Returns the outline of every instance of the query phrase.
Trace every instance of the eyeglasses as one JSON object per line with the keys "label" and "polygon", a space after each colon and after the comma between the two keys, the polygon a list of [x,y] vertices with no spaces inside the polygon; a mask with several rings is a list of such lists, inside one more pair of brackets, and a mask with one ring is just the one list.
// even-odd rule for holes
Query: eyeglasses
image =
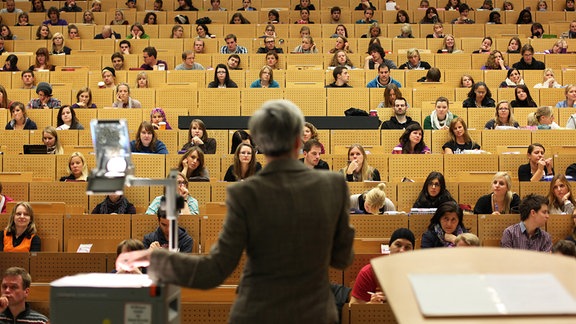
{"label": "eyeglasses", "polygon": [[217,74],[226,74],[226,71],[217,71]]}
{"label": "eyeglasses", "polygon": [[427,185],[430,187],[439,187],[441,186],[439,182],[432,182]]}
{"label": "eyeglasses", "polygon": [[265,43],[273,43],[276,41],[272,40],[267,40],[269,41],[265,41]]}
{"label": "eyeglasses", "polygon": [[178,186],[186,185],[186,182],[182,181],[179,181],[177,182]]}

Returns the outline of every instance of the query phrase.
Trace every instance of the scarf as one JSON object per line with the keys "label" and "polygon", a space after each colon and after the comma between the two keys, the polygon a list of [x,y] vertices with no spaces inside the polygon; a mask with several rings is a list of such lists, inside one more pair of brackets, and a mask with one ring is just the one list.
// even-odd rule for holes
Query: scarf
{"label": "scarf", "polygon": [[430,116],[432,128],[436,130],[443,129],[441,128],[445,126],[449,126],[449,125],[454,117],[452,113],[448,110],[446,117],[443,121],[438,120],[438,118],[435,110],[433,110]]}
{"label": "scarf", "polygon": [[517,87],[517,85],[524,85],[524,80],[522,79],[518,82],[520,83],[515,83],[508,78],[506,78],[505,82],[508,87]]}
{"label": "scarf", "polygon": [[128,204],[128,203],[127,199],[123,196],[116,202],[112,202],[109,197],[108,195],[103,202],[99,205],[98,212],[100,214],[111,214],[109,213],[125,214],[127,210]]}
{"label": "scarf", "polygon": [[[440,224],[436,224],[434,227],[434,231],[439,239],[442,243],[444,247],[454,247],[455,245],[451,242],[445,241],[444,237],[445,233]],[[463,231],[460,225],[458,225],[456,230],[456,234],[455,235],[457,236],[463,233]]]}

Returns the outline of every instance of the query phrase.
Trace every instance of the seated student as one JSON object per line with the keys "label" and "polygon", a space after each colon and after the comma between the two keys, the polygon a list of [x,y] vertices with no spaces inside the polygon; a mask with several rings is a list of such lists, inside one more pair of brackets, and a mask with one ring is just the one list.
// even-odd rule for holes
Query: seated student
{"label": "seated student", "polygon": [[303,153],[304,157],[299,160],[304,163],[307,167],[319,170],[331,170],[327,162],[323,161],[320,157],[322,153],[323,147],[321,143],[315,138],[311,138],[304,142],[303,149]]}
{"label": "seated student", "polygon": [[116,87],[116,101],[111,105],[115,108],[142,108],[142,104],[138,100],[131,97],[130,94],[130,87],[127,83],[121,82]]}
{"label": "seated student", "polygon": [[101,33],[94,36],[94,39],[121,39],[121,35],[120,34],[113,31],[111,26],[110,25],[106,25],[104,26],[103,27]]}
{"label": "seated student", "polygon": [[519,205],[520,216],[521,222],[510,226],[504,230],[501,241],[501,247],[508,248],[530,250],[544,252],[550,252],[552,247],[552,238],[547,232],[543,230],[546,224],[548,217],[548,200],[543,196],[535,194],[529,194],[523,198]]}
{"label": "seated student", "polygon": [[308,35],[305,35],[302,39],[301,44],[294,48],[295,49],[291,52],[294,53],[302,53],[309,54],[314,53],[314,54],[318,53],[316,46],[312,37]]}
{"label": "seated student", "polygon": [[554,176],[550,184],[548,196],[549,212],[551,214],[565,214],[574,215],[575,205],[576,207],[576,201],[572,191],[570,183],[564,174],[559,174]]}
{"label": "seated student", "polygon": [[418,49],[414,48],[412,48],[407,50],[406,54],[408,61],[400,66],[399,69],[421,70],[425,69],[427,70],[431,68],[430,64],[428,62],[422,61]]}
{"label": "seated student", "polygon": [[147,33],[146,35],[143,25],[138,22],[136,22],[129,28],[130,34],[125,38],[130,39],[150,39],[150,37]]}
{"label": "seated student", "polygon": [[537,129],[541,129],[545,130],[550,129],[562,129],[554,120],[554,116],[552,108],[548,106],[537,107],[536,111],[531,113],[527,116],[528,122],[527,121],[528,126],[537,126]]}
{"label": "seated student", "polygon": [[119,49],[121,54],[124,55],[128,55],[132,54],[132,47],[130,41],[126,40],[121,40],[119,43]]}
{"label": "seated student", "polygon": [[343,66],[347,68],[348,70],[352,70],[355,69],[354,65],[353,63],[344,50],[339,50],[334,53],[334,54],[331,61],[329,67],[328,65],[328,70],[332,70],[336,68],[335,67],[339,66]]}
{"label": "seated student", "polygon": [[519,62],[513,64],[513,68],[521,70],[544,70],[545,66],[544,62],[541,62],[533,58],[534,53],[535,51],[531,44],[526,44],[522,46],[521,53],[522,56]]}
{"label": "seated student", "polygon": [[424,136],[422,127],[418,124],[413,124],[408,126],[407,126],[404,132],[399,139],[399,143],[394,149],[392,153],[393,155],[396,151],[401,150],[402,154],[427,154],[431,153],[430,149],[426,145],[424,141]]}
{"label": "seated student", "polygon": [[368,51],[367,51],[369,55],[365,58],[364,67],[365,70],[378,70],[380,66],[386,65],[391,69],[397,69],[396,64],[391,60],[385,59],[385,54],[384,50],[381,45],[377,44],[373,44],[369,46]]}
{"label": "seated student", "polygon": [[53,91],[52,87],[49,83],[45,82],[40,82],[36,88],[36,93],[38,94],[38,98],[33,99],[32,98],[28,104],[28,108],[35,109],[52,109],[61,107],[61,103],[59,99],[53,97],[52,92]]}
{"label": "seated student", "polygon": [[495,118],[492,119],[485,124],[485,129],[495,129],[498,127],[505,127],[503,126],[509,127],[520,128],[519,124],[514,120],[513,113],[511,109],[510,104],[505,100],[501,100],[496,106]]}
{"label": "seated student", "polygon": [[115,89],[117,85],[116,84],[116,76],[115,69],[111,67],[105,67],[101,72],[102,80],[103,81],[99,83],[99,87],[102,88],[102,87],[107,88]]}
{"label": "seated student", "polygon": [[[375,22],[370,25],[368,33],[364,34],[362,34],[360,38],[371,38],[369,39],[377,38],[382,36],[382,32],[381,28],[379,24]],[[347,37],[342,35],[338,35],[333,38],[344,37],[346,38],[346,43],[348,42]],[[351,53],[351,52],[352,51],[348,52]]]}
{"label": "seated student", "polygon": [[338,67],[335,67],[332,74],[334,78],[334,82],[328,85],[326,85],[326,88],[352,88],[348,83],[350,79],[350,76],[346,67],[340,66],[336,66]]}
{"label": "seated student", "polygon": [[490,53],[492,49],[491,47],[493,43],[493,41],[491,37],[489,36],[487,36],[483,38],[480,48],[477,50],[475,50],[471,53],[476,54],[486,54]]}
{"label": "seated student", "polygon": [[465,122],[461,117],[457,117],[450,122],[449,132],[451,140],[445,143],[442,147],[445,154],[463,154],[467,150],[478,150],[481,148],[480,145],[473,141],[470,136]]}
{"label": "seated student", "polygon": [[229,75],[228,67],[224,64],[220,63],[216,67],[214,71],[214,80],[208,84],[208,88],[238,88],[238,85],[233,81],[231,79]]}
{"label": "seated student", "polygon": [[443,40],[442,47],[436,51],[438,54],[455,53],[462,53],[462,50],[458,49],[456,44],[455,37],[451,34],[446,34]]}
{"label": "seated student", "polygon": [[17,101],[13,101],[10,105],[11,120],[6,124],[5,129],[8,130],[20,130],[24,129],[26,130],[37,129],[37,124],[28,117],[26,112],[26,108],[23,103]]}
{"label": "seated student", "polygon": [[470,9],[468,5],[465,3],[461,3],[458,8],[458,10],[460,14],[460,16],[456,18],[451,21],[452,24],[475,24],[475,21],[469,18],[468,17]]}
{"label": "seated student", "polygon": [[458,235],[454,241],[455,247],[480,247],[481,245],[480,239],[475,234],[471,233],[463,233],[459,235]]}
{"label": "seated student", "polygon": [[488,87],[484,82],[480,81],[473,84],[468,94],[468,98],[463,101],[463,107],[466,108],[494,107],[495,107],[495,101],[492,97],[492,93]]}
{"label": "seated student", "polygon": [[[159,249],[163,248],[167,250],[169,242],[168,239],[170,222],[167,218],[166,211],[162,207],[157,211],[158,226],[155,231],[145,235],[143,241],[144,246],[148,249]],[[193,239],[184,228],[179,226],[178,229],[178,252],[191,253],[193,248]]]}
{"label": "seated student", "polygon": [[524,81],[518,69],[514,68],[512,68],[507,71],[507,77],[499,86],[499,88],[515,88],[519,85],[524,85]]}
{"label": "seated student", "polygon": [[456,202],[445,202],[439,206],[430,221],[427,231],[422,234],[421,248],[455,247],[455,240],[457,236],[468,231],[463,222],[463,212]]}
{"label": "seated student", "polygon": [[310,0],[300,0],[298,5],[296,5],[294,10],[308,9],[309,10],[316,10],[314,5],[310,3]]}
{"label": "seated student", "polygon": [[534,85],[534,88],[563,88],[563,87],[560,83],[559,84],[555,78],[555,74],[552,68],[546,68],[543,72],[543,79],[542,83],[537,83],[539,84]]}
{"label": "seated student", "polygon": [[205,168],[204,157],[204,153],[201,148],[197,146],[193,146],[185,152],[179,162],[178,169],[185,177],[188,181],[197,182],[201,181],[204,182],[209,181],[209,171]]}
{"label": "seated student", "polygon": [[195,61],[195,54],[192,50],[187,50],[182,53],[182,63],[176,66],[174,70],[205,70],[205,68],[200,64],[196,62]]}
{"label": "seated student", "polygon": [[[350,298],[350,304],[377,304],[385,302],[386,298],[380,288],[370,262],[359,271],[354,284]],[[409,252],[414,250],[415,244],[415,236],[408,228],[399,228],[392,233],[389,244],[390,254]]]}
{"label": "seated student", "polygon": [[507,70],[509,69],[506,65],[504,61],[502,53],[498,50],[494,50],[492,51],[491,51],[484,66],[481,67],[482,70]]}
{"label": "seated student", "polygon": [[86,87],[79,89],[76,95],[77,102],[73,104],[72,104],[71,108],[97,108],[96,104],[92,102],[92,92],[90,88]]}
{"label": "seated student", "polygon": [[425,76],[417,80],[417,82],[440,82],[441,80],[441,70],[435,67],[431,67],[427,72]]}
{"label": "seated student", "polygon": [[[165,111],[161,108],[158,107],[153,109],[152,110],[150,114],[150,122],[156,131],[158,129],[167,130],[171,130],[172,128],[167,119]],[[164,123],[164,127],[161,127],[160,123]]]}
{"label": "seated student", "polygon": [[168,65],[166,61],[161,60],[157,59],[157,51],[155,47],[150,46],[143,49],[143,59],[144,63],[140,67],[141,69],[148,70],[156,70],[154,69],[160,70],[165,69],[163,70],[168,70]]}
{"label": "seated student", "polygon": [[[431,24],[442,23],[442,22],[438,17],[438,12],[436,8],[432,7],[428,7],[427,9],[426,7],[425,13],[423,17],[419,22],[421,24]],[[404,22],[409,24],[409,21]]]}
{"label": "seated student", "polygon": [[546,176],[554,176],[553,159],[551,158],[544,158],[545,150],[544,146],[539,143],[532,143],[528,148],[527,153],[528,163],[519,166],[518,171],[518,177],[519,181],[530,181],[534,182],[539,181]]}
{"label": "seated student", "polygon": [[42,135],[42,139],[44,144],[47,148],[47,154],[63,154],[64,152],[63,148],[59,140],[57,129],[52,126],[48,126],[44,128]]}
{"label": "seated student", "polygon": [[[394,99],[394,105],[392,108],[395,114],[388,120],[383,122],[380,129],[404,129],[414,124],[419,125],[419,123],[415,121],[409,116],[407,116],[407,111],[409,108],[405,98],[401,97],[401,93],[398,91],[399,96]],[[388,99],[386,98],[388,89],[392,86],[395,87],[393,84],[388,86],[384,93],[385,101]],[[379,105],[378,108],[384,108]]]}
{"label": "seated student", "polygon": [[273,79],[273,69],[266,65],[260,69],[259,75],[259,79],[254,81],[250,86],[250,88],[278,88],[280,87],[277,81]]}
{"label": "seated student", "polygon": [[6,195],[2,194],[2,191],[3,187],[1,181],[0,184],[0,213],[4,214],[5,212],[6,214],[6,203],[14,201],[12,198]]}
{"label": "seated student", "polygon": [[201,149],[204,154],[215,154],[216,152],[217,144],[216,139],[208,137],[208,132],[205,125],[203,121],[199,119],[193,119],[190,124],[189,129],[188,136],[188,140],[186,144],[184,144],[179,153],[183,153],[189,150],[192,146],[197,146]]}
{"label": "seated student", "polygon": [[162,141],[158,140],[157,135],[151,123],[147,121],[143,121],[140,125],[136,134],[136,139],[130,142],[131,151],[134,153],[143,153],[164,154],[168,154],[168,151],[165,145]]}
{"label": "seated student", "polygon": [[377,186],[361,194],[354,194],[350,196],[350,205],[351,213],[356,214],[381,214],[388,211],[394,211],[396,210],[393,202],[388,198],[387,198],[385,190],[386,186],[384,183],[379,183]]}
{"label": "seated student", "polygon": [[424,183],[423,187],[416,200],[412,208],[437,208],[443,203],[451,201],[455,203],[457,202],[455,200],[447,189],[445,179],[442,173],[433,171],[427,177]]}
{"label": "seated student", "polygon": [[396,85],[399,89],[403,86],[399,82],[390,76],[390,67],[384,64],[378,66],[378,75],[374,79],[367,83],[367,88],[382,88],[392,84]]}
{"label": "seated student", "polygon": [[237,130],[232,135],[230,148],[231,148],[230,154],[234,154],[236,150],[237,147],[242,143],[250,144],[252,146],[256,148],[256,146],[252,138],[249,133],[243,130]]}
{"label": "seated student", "polygon": [[565,91],[564,90],[566,99],[557,103],[555,107],[560,108],[570,108],[575,107],[576,109],[576,84],[570,84],[566,86]]}
{"label": "seated student", "polygon": [[264,41],[265,46],[263,47],[259,47],[257,51],[257,53],[262,54],[273,52],[280,53],[280,54],[284,53],[282,48],[279,48],[275,46],[275,37],[273,36],[265,36]]}
{"label": "seated student", "polygon": [[574,258],[575,256],[576,258],[576,245],[574,242],[567,240],[559,240],[553,245],[552,249],[552,253],[566,256]]}
{"label": "seated student", "polygon": [[[184,205],[180,212],[181,215],[195,215],[199,214],[198,202],[189,192],[189,183],[183,174],[177,174],[177,194],[183,198],[186,203]],[[162,195],[154,198],[146,210],[145,214],[157,214],[162,204],[163,204],[164,196]]]}
{"label": "seated student", "polygon": [[433,31],[435,31],[431,34],[429,34],[425,37],[428,38],[444,38],[445,36],[443,33],[443,24],[440,22],[436,22],[433,26]]}
{"label": "seated student", "polygon": [[492,214],[496,215],[505,214],[509,214],[517,212],[517,209],[520,202],[520,198],[519,195],[512,191],[512,181],[510,175],[506,172],[497,172],[494,176],[492,182],[492,193],[480,197],[477,201],[474,208],[474,214]]}
{"label": "seated student", "polygon": [[435,108],[429,116],[424,119],[424,129],[432,129],[436,130],[443,129],[449,129],[450,124],[453,119],[458,117],[458,116],[449,111],[449,100],[445,97],[440,97],[436,99]]}
{"label": "seated student", "polygon": [[400,34],[395,38],[414,38],[411,25],[406,23],[402,25],[402,26],[400,29]]}
{"label": "seated student", "polygon": [[514,100],[509,104],[513,107],[537,107],[538,105],[533,99],[530,94],[529,88],[525,85],[519,85],[514,89],[515,95],[515,100]]}
{"label": "seated student", "polygon": [[234,159],[233,164],[229,166],[224,177],[224,181],[229,182],[243,181],[247,178],[256,174],[262,169],[262,165],[256,161],[256,153],[255,148],[248,144],[240,144],[237,148],[234,155]]}
{"label": "seated student", "polygon": [[133,204],[129,202],[127,198],[123,195],[116,195],[112,194],[106,196],[104,200],[100,203],[92,210],[91,214],[136,214],[136,210]]}
{"label": "seated student", "polygon": [[239,11],[257,11],[257,9],[251,6],[251,0],[243,0],[242,3],[242,7],[236,10]]}
{"label": "seated student", "polygon": [[80,152],[73,152],[70,156],[68,162],[67,169],[70,175],[61,177],[60,180],[61,182],[74,181],[87,181],[88,173],[88,167],[84,155]]}
{"label": "seated student", "polygon": [[373,181],[381,181],[380,174],[378,170],[368,164],[367,157],[366,153],[363,147],[359,144],[352,144],[348,150],[347,157],[348,155],[348,165],[340,170],[340,173],[344,175],[347,181],[352,182]]}
{"label": "seated student", "polygon": [[377,9],[370,1],[366,0],[361,0],[359,4],[353,9],[356,10],[365,10],[368,8],[372,9],[373,10],[377,10]]}
{"label": "seated student", "polygon": [[363,18],[356,21],[355,23],[358,24],[369,24],[378,23],[378,21],[374,19],[373,20],[374,13],[374,9],[369,8],[365,8],[367,9],[364,9],[364,16]]}
{"label": "seated student", "polygon": [[74,109],[67,105],[65,105],[59,109],[57,117],[57,130],[70,130],[68,129],[77,130],[83,130],[84,126],[81,124],[76,116],[76,113]]}
{"label": "seated student", "polygon": [[6,58],[4,66],[1,69],[1,71],[10,72],[15,72],[20,71],[17,66],[18,62],[18,56],[17,56],[13,54],[9,54]]}
{"label": "seated student", "polygon": [[12,210],[6,228],[2,231],[0,231],[0,252],[41,252],[41,240],[37,233],[37,229],[34,220],[34,213],[31,205],[27,202],[18,202]]}
{"label": "seated student", "polygon": [[[126,239],[118,244],[116,254],[116,259],[122,253],[141,250],[145,250],[146,248],[143,243],[143,242],[137,239]],[[121,274],[125,273],[136,274],[145,274],[147,269],[143,267],[141,268],[136,268],[132,271],[128,271],[122,270],[118,271],[115,269],[110,272],[115,273]]]}

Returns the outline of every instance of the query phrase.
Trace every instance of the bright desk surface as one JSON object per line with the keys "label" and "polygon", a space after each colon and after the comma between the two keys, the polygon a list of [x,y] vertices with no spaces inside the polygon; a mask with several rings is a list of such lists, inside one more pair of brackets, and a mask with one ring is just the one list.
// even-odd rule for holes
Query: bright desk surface
{"label": "bright desk surface", "polygon": [[[399,323],[548,323],[576,323],[576,316],[518,316],[425,318],[420,311],[409,281],[406,274],[411,273],[443,274],[450,273],[466,274],[475,273],[552,273],[576,300],[576,258],[522,250],[483,247],[481,248],[439,248],[419,250],[372,259],[371,263],[382,288],[386,295]],[[466,287],[446,287],[456,294],[466,294]]]}

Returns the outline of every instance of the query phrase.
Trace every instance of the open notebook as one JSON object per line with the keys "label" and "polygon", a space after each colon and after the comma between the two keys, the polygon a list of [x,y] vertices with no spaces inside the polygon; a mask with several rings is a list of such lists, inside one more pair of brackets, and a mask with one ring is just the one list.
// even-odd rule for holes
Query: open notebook
{"label": "open notebook", "polygon": [[478,316],[527,315],[553,315],[576,314],[576,301],[551,273],[535,273],[533,274],[410,274],[408,276],[421,311],[425,317],[455,317]]}

